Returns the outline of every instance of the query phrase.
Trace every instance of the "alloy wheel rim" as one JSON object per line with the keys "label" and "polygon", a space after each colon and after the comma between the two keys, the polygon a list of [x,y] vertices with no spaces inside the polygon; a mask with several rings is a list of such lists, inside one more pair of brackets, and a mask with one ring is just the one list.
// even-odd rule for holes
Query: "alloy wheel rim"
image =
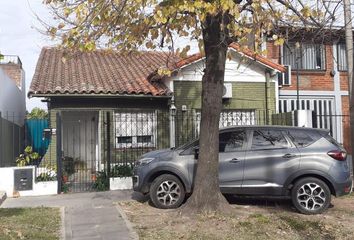
{"label": "alloy wheel rim", "polygon": [[301,207],[302,207],[307,210],[312,211],[322,208],[326,201],[326,196],[325,192],[321,186],[316,183],[306,183],[299,188],[297,192],[297,200]]}
{"label": "alloy wheel rim", "polygon": [[157,194],[157,200],[162,204],[166,206],[170,206],[173,205],[180,199],[181,195],[181,190],[179,185],[174,181],[169,180],[161,183],[158,188],[157,191],[156,196]]}

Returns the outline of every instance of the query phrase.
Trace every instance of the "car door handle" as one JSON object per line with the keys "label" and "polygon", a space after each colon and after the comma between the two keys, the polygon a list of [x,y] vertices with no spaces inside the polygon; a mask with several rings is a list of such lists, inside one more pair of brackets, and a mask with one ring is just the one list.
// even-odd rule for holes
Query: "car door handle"
{"label": "car door handle", "polygon": [[283,155],[283,158],[292,158],[296,156],[297,155],[292,154],[288,154],[290,153]]}
{"label": "car door handle", "polygon": [[241,161],[236,158],[234,158],[229,161],[231,163],[237,163]]}

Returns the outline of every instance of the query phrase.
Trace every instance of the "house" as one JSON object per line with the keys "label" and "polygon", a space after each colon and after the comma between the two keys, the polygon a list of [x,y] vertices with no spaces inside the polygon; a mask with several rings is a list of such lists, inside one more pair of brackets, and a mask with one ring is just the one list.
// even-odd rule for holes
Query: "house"
{"label": "house", "polygon": [[[63,160],[62,165],[63,174],[70,172],[73,189],[77,186],[77,191],[83,191],[95,178],[97,171],[113,167],[118,163],[124,163],[136,160],[138,156],[149,150],[178,146],[197,136],[199,131],[201,100],[201,83],[205,58],[200,54],[195,54],[183,60],[166,52],[143,52],[128,54],[98,50],[90,53],[68,52],[54,48],[44,48],[41,53],[28,95],[32,97],[44,97],[47,102],[50,115],[52,131],[51,144],[44,158],[45,165],[55,165],[58,157]],[[235,43],[229,46],[229,59],[226,64],[223,106],[220,124],[224,126],[240,124],[261,124],[270,122],[272,114],[276,112],[278,101],[278,73],[286,71],[284,67],[248,50],[240,49]],[[162,68],[171,69],[171,76],[159,76],[157,71]]]}
{"label": "house", "polygon": [[330,129],[332,135],[338,142],[343,144],[347,151],[350,151],[349,103],[347,67],[344,34],[343,30],[337,29],[326,30],[319,36],[309,30],[300,29],[295,32],[288,32],[286,33],[289,38],[288,42],[282,46],[275,46],[273,41],[268,41],[266,45],[267,51],[267,57],[275,62],[286,66],[289,70],[287,76],[280,78],[279,89],[279,112],[287,112],[299,109],[305,109],[314,111],[315,127]]}
{"label": "house", "polygon": [[23,149],[24,141],[23,143],[24,127],[24,123],[26,111],[26,104],[25,75],[20,58],[17,56],[4,55],[0,60],[0,135],[0,167],[12,166],[15,165],[15,159]]}

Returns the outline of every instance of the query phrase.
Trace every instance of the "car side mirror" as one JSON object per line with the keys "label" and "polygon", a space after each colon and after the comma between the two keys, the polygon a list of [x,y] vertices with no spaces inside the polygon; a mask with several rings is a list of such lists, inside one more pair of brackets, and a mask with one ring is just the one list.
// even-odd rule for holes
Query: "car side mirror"
{"label": "car side mirror", "polygon": [[199,146],[197,146],[193,148],[194,152],[194,159],[196,159],[196,161],[199,157]]}

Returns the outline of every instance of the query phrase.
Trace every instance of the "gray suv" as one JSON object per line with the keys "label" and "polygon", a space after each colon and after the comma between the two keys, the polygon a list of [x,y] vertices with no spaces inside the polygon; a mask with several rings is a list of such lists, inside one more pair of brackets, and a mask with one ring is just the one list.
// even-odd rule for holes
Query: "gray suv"
{"label": "gray suv", "polygon": [[[317,129],[276,126],[240,126],[220,130],[219,139],[219,180],[221,192],[225,194],[291,197],[293,203],[297,210],[305,214],[314,214],[321,213],[327,209],[331,201],[331,195],[340,196],[347,194],[351,191],[352,182],[348,165],[346,160],[347,155],[344,149],[329,135],[329,131]],[[134,169],[133,182],[134,191],[149,195],[154,205],[159,208],[175,208],[180,206],[188,195],[193,191],[193,182],[198,156],[198,139],[178,148],[154,151],[145,154],[137,161]]]}

